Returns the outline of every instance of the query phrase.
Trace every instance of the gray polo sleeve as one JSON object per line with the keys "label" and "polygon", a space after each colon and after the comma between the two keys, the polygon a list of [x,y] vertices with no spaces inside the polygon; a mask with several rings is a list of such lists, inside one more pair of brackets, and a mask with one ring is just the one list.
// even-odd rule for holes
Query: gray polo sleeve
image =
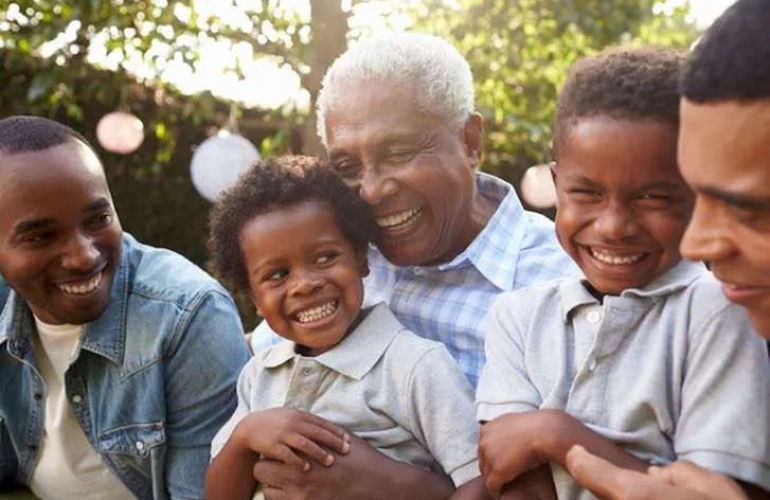
{"label": "gray polo sleeve", "polygon": [[220,452],[227,442],[232,434],[235,428],[249,413],[253,411],[250,405],[253,382],[260,363],[263,360],[259,356],[252,357],[242,370],[239,376],[236,389],[237,395],[237,405],[235,411],[227,422],[218,431],[214,437],[211,444],[211,453],[210,458],[213,459]]}
{"label": "gray polo sleeve", "polygon": [[537,410],[542,402],[539,393],[528,375],[525,360],[525,333],[526,324],[524,320],[531,314],[521,309],[528,304],[523,295],[514,292],[500,294],[494,302],[488,317],[485,344],[486,363],[483,368],[477,391],[476,399],[477,419],[481,422],[489,421],[506,413]]}
{"label": "gray polo sleeve", "polygon": [[[674,445],[677,458],[690,461],[698,465],[762,487],[770,491],[770,383],[770,368],[765,343],[753,332],[743,309],[735,305],[723,305],[710,314],[692,314],[693,318],[702,319],[692,324],[686,367],[683,378],[681,408],[676,426]],[[693,311],[706,311],[726,302],[721,296],[709,301],[693,302]]]}
{"label": "gray polo sleeve", "polygon": [[479,427],[475,419],[472,388],[455,361],[443,345],[439,345],[426,351],[414,366],[408,381],[408,397],[406,404],[410,430],[427,448],[433,457],[451,478],[457,487],[479,476],[480,472],[477,453]]}

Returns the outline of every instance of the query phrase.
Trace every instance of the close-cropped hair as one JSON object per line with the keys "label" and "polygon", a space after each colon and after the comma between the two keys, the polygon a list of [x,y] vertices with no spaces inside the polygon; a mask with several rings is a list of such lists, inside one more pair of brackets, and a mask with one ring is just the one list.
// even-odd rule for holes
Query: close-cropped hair
{"label": "close-cropped hair", "polygon": [[468,118],[475,111],[473,79],[469,64],[461,54],[447,41],[435,36],[417,33],[391,33],[358,42],[335,60],[324,76],[317,102],[317,131],[323,145],[327,146],[326,116],[330,109],[344,106],[351,85],[364,85],[373,81],[383,81],[392,87],[405,89],[414,97],[416,108],[428,116],[435,117],[454,129],[461,130]]}
{"label": "close-cropped hair", "polygon": [[679,103],[678,82],[684,54],[675,50],[652,48],[626,48],[609,50],[593,57],[587,57],[579,60],[571,67],[565,83],[558,98],[554,126],[554,155],[558,156],[559,144],[569,133],[570,129],[581,119],[602,115],[617,119],[651,119],[679,126]]}
{"label": "close-cropped hair", "polygon": [[209,217],[209,233],[208,246],[211,258],[210,265],[215,275],[237,292],[248,292],[249,288],[247,271],[240,245],[240,233],[244,226],[254,218],[264,214],[296,206],[309,201],[326,203],[333,210],[339,229],[357,251],[366,252],[368,246],[374,239],[377,229],[371,209],[354,191],[349,188],[334,170],[322,160],[304,156],[284,156],[279,158],[259,160],[240,176],[236,184],[225,191],[213,208]]}
{"label": "close-cropped hair", "polygon": [[0,154],[14,154],[38,152],[52,148],[73,140],[79,141],[93,150],[93,148],[85,138],[73,129],[61,123],[45,118],[36,116],[16,115],[0,120]]}
{"label": "close-cropped hair", "polygon": [[681,83],[681,94],[690,101],[701,103],[728,100],[752,100],[770,98],[770,0],[738,0],[717,19],[695,46],[683,69]]}

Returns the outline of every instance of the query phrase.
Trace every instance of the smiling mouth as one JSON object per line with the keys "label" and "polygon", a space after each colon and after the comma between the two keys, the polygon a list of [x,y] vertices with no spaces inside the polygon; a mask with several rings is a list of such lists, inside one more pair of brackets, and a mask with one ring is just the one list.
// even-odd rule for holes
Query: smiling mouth
{"label": "smiling mouth", "polygon": [[338,301],[333,300],[323,304],[297,312],[294,316],[299,323],[304,324],[315,322],[330,316],[337,310],[338,305]]}
{"label": "smiling mouth", "polygon": [[73,282],[58,284],[57,287],[62,291],[68,294],[77,295],[86,295],[98,289],[102,281],[105,272],[101,271],[93,277],[85,281]]}
{"label": "smiling mouth", "polygon": [[589,246],[588,251],[592,258],[604,264],[615,266],[624,266],[636,264],[644,259],[649,254],[645,252],[620,254]]}
{"label": "smiling mouth", "polygon": [[381,230],[394,232],[406,229],[419,219],[423,210],[422,208],[415,208],[388,215],[383,217],[377,217],[376,222]]}

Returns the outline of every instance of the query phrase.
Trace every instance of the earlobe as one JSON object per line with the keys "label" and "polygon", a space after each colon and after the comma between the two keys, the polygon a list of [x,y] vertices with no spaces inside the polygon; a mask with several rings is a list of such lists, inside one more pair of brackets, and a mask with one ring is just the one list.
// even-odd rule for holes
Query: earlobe
{"label": "earlobe", "polygon": [[362,278],[363,278],[369,275],[370,271],[368,264],[367,251],[358,252],[357,259],[358,259],[359,271]]}
{"label": "earlobe", "polygon": [[463,132],[463,139],[466,152],[471,163],[476,168],[481,160],[481,153],[483,144],[482,140],[483,134],[483,119],[479,113],[472,113],[466,121]]}
{"label": "earlobe", "polygon": [[548,163],[549,170],[555,187],[557,180],[557,173],[556,171],[557,163],[556,161],[552,161]]}

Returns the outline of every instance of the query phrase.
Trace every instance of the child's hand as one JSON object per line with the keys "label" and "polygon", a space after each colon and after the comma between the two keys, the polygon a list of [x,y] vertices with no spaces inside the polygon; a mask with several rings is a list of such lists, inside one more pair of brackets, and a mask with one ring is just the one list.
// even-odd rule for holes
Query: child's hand
{"label": "child's hand", "polygon": [[489,494],[498,499],[505,485],[530,470],[551,460],[546,451],[548,440],[553,439],[561,416],[556,412],[541,410],[528,412],[505,414],[483,425],[480,432],[479,451],[480,466]]}
{"label": "child's hand", "polygon": [[242,446],[267,458],[295,466],[306,471],[311,468],[309,458],[322,465],[329,466],[334,462],[334,456],[327,449],[343,454],[349,450],[350,435],[343,429],[315,415],[287,408],[276,408],[253,413],[242,420],[235,429],[234,434]]}

